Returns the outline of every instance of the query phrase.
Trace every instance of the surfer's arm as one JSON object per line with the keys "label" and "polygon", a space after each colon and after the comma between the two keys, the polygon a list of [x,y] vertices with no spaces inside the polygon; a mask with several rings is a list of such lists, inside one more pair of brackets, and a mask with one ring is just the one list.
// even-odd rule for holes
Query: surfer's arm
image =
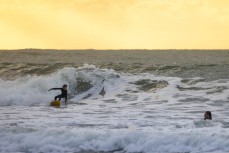
{"label": "surfer's arm", "polygon": [[61,90],[63,88],[52,88],[47,91],[56,90]]}

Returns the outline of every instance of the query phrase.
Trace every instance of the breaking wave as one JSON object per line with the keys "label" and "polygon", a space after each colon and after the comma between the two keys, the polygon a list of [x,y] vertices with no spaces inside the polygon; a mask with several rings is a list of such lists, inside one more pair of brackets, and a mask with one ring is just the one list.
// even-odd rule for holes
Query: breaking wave
{"label": "breaking wave", "polygon": [[[188,78],[184,79],[176,77],[166,77],[158,76],[148,73],[135,74],[118,72],[111,69],[102,69],[92,65],[86,65],[77,68],[73,67],[66,67],[50,74],[36,75],[28,75],[19,77],[13,80],[0,79],[0,86],[1,84],[0,92],[1,96],[0,103],[1,106],[14,105],[33,105],[46,104],[52,100],[54,96],[60,92],[54,91],[48,92],[48,89],[55,87],[60,87],[64,84],[68,85],[68,98],[72,102],[80,101],[84,99],[93,99],[100,98],[105,95],[110,95],[108,96],[115,99],[117,98],[137,100],[141,92],[150,93],[157,93],[158,96],[165,90],[168,92],[166,97],[171,99],[178,98],[180,94],[184,96],[177,101],[196,101],[194,100],[204,101],[219,100],[216,98],[212,98],[211,95],[219,93],[224,101],[228,101],[227,96],[224,92],[228,91],[228,80],[219,80],[208,82],[201,78]],[[194,90],[194,94],[190,92]]]}

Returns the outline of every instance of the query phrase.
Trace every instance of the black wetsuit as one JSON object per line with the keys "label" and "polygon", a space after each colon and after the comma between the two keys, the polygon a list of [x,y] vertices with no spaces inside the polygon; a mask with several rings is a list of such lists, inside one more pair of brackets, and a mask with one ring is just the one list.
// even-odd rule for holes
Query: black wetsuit
{"label": "black wetsuit", "polygon": [[62,99],[60,98],[65,98],[65,101],[67,101],[67,90],[65,90],[62,88],[52,88],[49,90],[61,90],[62,93],[59,95],[55,96],[55,101],[58,97],[59,99],[60,100]]}

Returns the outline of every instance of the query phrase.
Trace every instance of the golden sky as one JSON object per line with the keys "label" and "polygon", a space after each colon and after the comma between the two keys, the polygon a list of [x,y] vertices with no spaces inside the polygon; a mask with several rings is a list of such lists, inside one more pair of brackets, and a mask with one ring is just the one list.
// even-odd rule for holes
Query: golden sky
{"label": "golden sky", "polygon": [[0,49],[15,49],[30,48],[53,49],[229,49],[229,0],[0,0]]}

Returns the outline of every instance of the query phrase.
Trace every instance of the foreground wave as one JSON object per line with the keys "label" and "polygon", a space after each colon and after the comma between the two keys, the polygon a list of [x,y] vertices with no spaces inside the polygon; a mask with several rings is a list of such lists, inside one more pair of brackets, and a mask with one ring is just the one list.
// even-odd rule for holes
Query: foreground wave
{"label": "foreground wave", "polygon": [[189,129],[185,132],[181,131],[180,132],[162,131],[139,131],[131,129],[124,130],[106,131],[90,130],[77,129],[77,128],[68,130],[60,128],[57,131],[56,128],[52,128],[36,130],[27,128],[17,127],[10,127],[5,129],[1,129],[0,140],[1,140],[0,147],[2,152],[17,152],[15,151],[24,152],[53,152],[98,153],[103,153],[101,152],[110,153],[150,153],[154,152],[161,153],[167,153],[204,152],[216,152],[219,150],[227,152],[229,149],[229,144],[228,135],[215,134],[210,127],[205,129],[205,132],[199,131],[200,130],[193,131]]}

